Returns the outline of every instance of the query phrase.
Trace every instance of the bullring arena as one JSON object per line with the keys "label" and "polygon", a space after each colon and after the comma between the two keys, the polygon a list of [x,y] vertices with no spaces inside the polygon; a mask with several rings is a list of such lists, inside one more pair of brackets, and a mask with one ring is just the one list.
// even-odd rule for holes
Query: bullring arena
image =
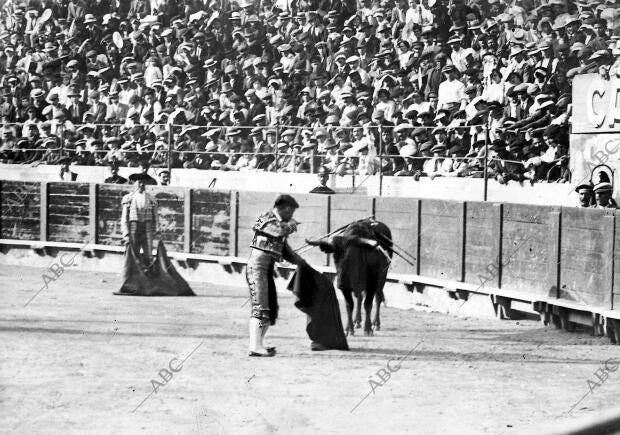
{"label": "bullring arena", "polygon": [[[608,422],[617,429],[617,414],[612,410],[618,390],[618,349],[613,310],[604,309],[613,295],[600,292],[610,277],[608,254],[585,266],[608,271],[588,278],[590,288],[579,283],[587,270],[571,272],[577,266],[565,240],[572,228],[592,233],[591,252],[614,248],[597,237],[611,227],[604,215],[560,207],[349,195],[346,191],[330,197],[298,193],[300,232],[291,237],[291,247],[301,247],[306,236],[328,233],[350,221],[372,215],[391,225],[394,241],[402,249],[391,265],[381,329],[368,338],[358,331],[348,338],[350,351],[311,352],[305,330],[306,316],[293,306],[293,298],[285,288],[293,268],[283,263],[277,269],[281,313],[268,338],[279,348],[275,358],[247,358],[248,291],[242,274],[254,217],[274,199],[275,193],[168,187],[149,187],[156,199],[174,267],[189,281],[197,297],[130,297],[111,294],[120,288],[124,248],[117,245],[119,210],[115,205],[127,187],[102,184],[2,181],[3,207],[17,191],[29,198],[20,224],[3,227],[3,235],[20,230],[29,240],[2,238],[2,416],[6,432],[51,433],[518,433],[614,433],[577,431],[593,423]],[[302,253],[314,267],[331,275],[334,267],[317,248]],[[57,224],[70,207],[81,217],[72,221],[72,233]],[[555,272],[547,264],[572,265]],[[195,246],[211,254],[192,254]],[[180,234],[178,245],[169,234]],[[291,190],[306,188],[292,183]]]}
{"label": "bullring arena", "polygon": [[620,435],[620,0],[0,0],[0,434],[505,434]]}

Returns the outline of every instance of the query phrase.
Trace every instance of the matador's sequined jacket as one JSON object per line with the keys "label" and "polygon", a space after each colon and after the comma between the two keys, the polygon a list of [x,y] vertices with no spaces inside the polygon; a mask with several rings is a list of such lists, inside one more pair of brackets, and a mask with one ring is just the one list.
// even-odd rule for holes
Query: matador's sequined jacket
{"label": "matador's sequined jacket", "polygon": [[279,221],[277,217],[273,211],[268,211],[259,217],[253,227],[254,232],[254,236],[251,243],[251,247],[263,252],[272,257],[277,261],[285,260],[297,265],[302,261],[301,257],[291,249],[287,242],[288,235],[284,228],[285,223]]}

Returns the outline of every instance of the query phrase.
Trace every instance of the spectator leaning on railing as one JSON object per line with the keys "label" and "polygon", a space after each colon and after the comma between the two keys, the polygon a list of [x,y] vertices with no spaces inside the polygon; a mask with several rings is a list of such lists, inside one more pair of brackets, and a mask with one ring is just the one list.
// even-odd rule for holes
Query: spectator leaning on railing
{"label": "spectator leaning on railing", "polygon": [[[153,165],[218,170],[316,172],[322,167],[337,173],[413,176],[482,176],[483,159],[489,158],[489,176],[501,181],[568,181],[568,130],[571,84],[574,75],[593,71],[607,77],[620,75],[620,6],[615,0],[580,2],[557,0],[491,1],[465,0],[333,1],[274,2],[185,1],[31,0],[6,2],[0,13],[0,161],[7,163],[60,163],[137,166],[146,159]],[[489,155],[484,156],[487,139]]]}

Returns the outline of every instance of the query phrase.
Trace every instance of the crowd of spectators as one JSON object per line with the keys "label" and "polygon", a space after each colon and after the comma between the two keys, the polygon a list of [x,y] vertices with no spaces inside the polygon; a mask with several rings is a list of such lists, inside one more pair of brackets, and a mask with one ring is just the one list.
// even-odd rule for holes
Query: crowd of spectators
{"label": "crowd of spectators", "polygon": [[490,176],[502,182],[531,180],[568,181],[568,127],[570,120],[572,78],[577,74],[596,72],[606,77],[620,76],[620,2],[613,0],[549,0],[354,0],[183,0],[7,0],[0,14],[0,114],[2,118],[0,160],[4,163],[29,163],[137,166],[145,160],[156,166],[230,170],[271,170],[315,173],[322,167],[334,173],[401,175],[482,177],[485,158]]}

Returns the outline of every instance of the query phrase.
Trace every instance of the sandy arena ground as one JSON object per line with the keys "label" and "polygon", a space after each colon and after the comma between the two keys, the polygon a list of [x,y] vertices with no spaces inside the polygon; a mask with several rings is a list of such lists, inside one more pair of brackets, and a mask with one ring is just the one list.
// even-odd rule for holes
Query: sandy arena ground
{"label": "sandy arena ground", "polygon": [[[2,433],[40,434],[133,433],[158,434],[317,433],[386,434],[394,433],[515,434],[537,433],[576,418],[595,414],[617,401],[620,384],[620,369],[591,393],[586,383],[608,358],[619,359],[620,349],[605,338],[593,338],[586,332],[570,334],[530,321],[503,321],[456,318],[441,314],[384,308],[382,329],[373,337],[349,337],[350,351],[311,352],[305,330],[305,316],[293,307],[291,295],[280,289],[281,318],[268,337],[279,353],[275,358],[247,358],[247,290],[192,282],[197,298],[139,298],[112,296],[120,284],[120,274],[68,271],[24,308],[25,304],[42,285],[41,269],[0,265],[0,335],[1,339],[0,410]],[[369,378],[381,383],[375,372],[386,367],[389,360],[403,358],[400,369],[372,393]],[[154,394],[151,383],[174,357],[171,366],[177,370],[180,360],[186,359],[179,371]],[[572,412],[567,411],[586,394]]]}

